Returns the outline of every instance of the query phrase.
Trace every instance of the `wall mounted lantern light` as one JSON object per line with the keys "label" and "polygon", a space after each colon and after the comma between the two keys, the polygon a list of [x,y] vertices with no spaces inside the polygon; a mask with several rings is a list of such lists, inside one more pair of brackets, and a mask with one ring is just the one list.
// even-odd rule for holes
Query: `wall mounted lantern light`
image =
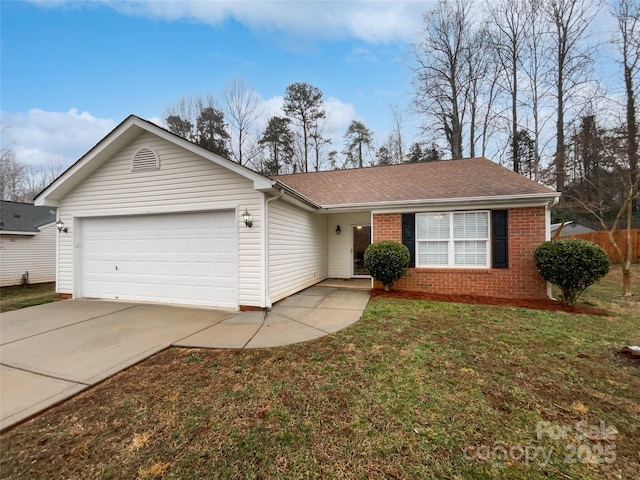
{"label": "wall mounted lantern light", "polygon": [[242,215],[242,218],[246,226],[246,227],[251,228],[252,226],[252,217],[251,215],[245,207],[245,211]]}
{"label": "wall mounted lantern light", "polygon": [[59,233],[62,232],[66,233],[68,232],[68,228],[64,226],[66,225],[60,220],[59,220],[56,222],[56,226]]}
{"label": "wall mounted lantern light", "polygon": [[341,229],[340,225],[337,225],[335,231],[336,235],[340,235],[341,233]]}

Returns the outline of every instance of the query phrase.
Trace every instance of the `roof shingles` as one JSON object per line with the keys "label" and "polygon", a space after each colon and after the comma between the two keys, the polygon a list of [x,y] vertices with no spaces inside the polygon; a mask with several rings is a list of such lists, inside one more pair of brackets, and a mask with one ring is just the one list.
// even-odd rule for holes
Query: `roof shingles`
{"label": "roof shingles", "polygon": [[37,227],[54,222],[56,218],[56,211],[50,207],[37,207],[32,204],[26,203],[6,201],[2,201],[0,205],[0,231],[9,232],[14,232],[37,233],[40,231]]}
{"label": "roof shingles", "polygon": [[438,161],[387,166],[282,175],[272,177],[322,206],[357,205],[372,203],[449,199],[536,195],[554,195],[553,190],[520,175],[485,158],[473,158],[471,159]]}

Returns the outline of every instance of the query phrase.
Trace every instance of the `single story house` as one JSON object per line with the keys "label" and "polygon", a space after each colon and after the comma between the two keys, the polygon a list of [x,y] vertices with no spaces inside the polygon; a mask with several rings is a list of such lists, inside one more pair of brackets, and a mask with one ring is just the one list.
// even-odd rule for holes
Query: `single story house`
{"label": "single story house", "polygon": [[555,223],[551,225],[550,230],[551,238],[555,238],[558,234],[559,229],[560,231],[559,236],[562,237],[577,234],[590,233],[598,231],[590,227],[574,221],[563,222]]}
{"label": "single story house", "polygon": [[0,208],[0,287],[18,285],[26,283],[43,283],[56,281],[56,243],[57,233],[55,225],[56,217],[55,209],[47,206],[38,206],[28,203],[1,201]]}
{"label": "single story house", "polygon": [[368,278],[361,261],[364,250],[372,241],[395,240],[408,246],[413,256],[408,276],[396,283],[398,289],[522,298],[544,298],[547,286],[534,267],[533,250],[549,236],[549,208],[560,194],[483,158],[307,173],[267,177],[217,155],[136,116],[128,117],[34,199],[37,205],[56,207],[62,230],[58,237],[57,291],[65,296],[116,299],[239,308],[267,308],[277,301],[328,278]]}

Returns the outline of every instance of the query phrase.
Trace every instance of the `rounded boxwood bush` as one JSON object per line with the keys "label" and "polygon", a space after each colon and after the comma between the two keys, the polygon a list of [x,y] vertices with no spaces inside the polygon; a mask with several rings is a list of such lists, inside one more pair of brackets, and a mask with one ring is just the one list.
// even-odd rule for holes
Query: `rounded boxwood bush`
{"label": "rounded boxwood bush", "polygon": [[400,243],[392,241],[380,241],[369,245],[365,251],[364,258],[364,264],[370,274],[373,278],[382,282],[384,286],[385,292],[389,290],[395,281],[405,275],[410,261],[410,253],[407,247]]}
{"label": "rounded boxwood bush", "polygon": [[560,287],[562,291],[562,300],[569,305],[574,305],[583,291],[608,273],[610,266],[609,258],[604,250],[598,245],[589,241],[577,239],[562,239],[544,242],[536,249],[535,254],[536,267],[544,279]]}

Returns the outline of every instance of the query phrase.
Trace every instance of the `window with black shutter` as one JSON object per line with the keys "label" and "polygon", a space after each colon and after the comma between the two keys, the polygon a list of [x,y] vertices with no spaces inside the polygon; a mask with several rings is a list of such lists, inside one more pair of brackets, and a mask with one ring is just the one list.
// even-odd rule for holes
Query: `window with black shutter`
{"label": "window with black shutter", "polygon": [[509,267],[508,260],[508,210],[494,210],[491,212],[492,222],[492,267],[505,269]]}

